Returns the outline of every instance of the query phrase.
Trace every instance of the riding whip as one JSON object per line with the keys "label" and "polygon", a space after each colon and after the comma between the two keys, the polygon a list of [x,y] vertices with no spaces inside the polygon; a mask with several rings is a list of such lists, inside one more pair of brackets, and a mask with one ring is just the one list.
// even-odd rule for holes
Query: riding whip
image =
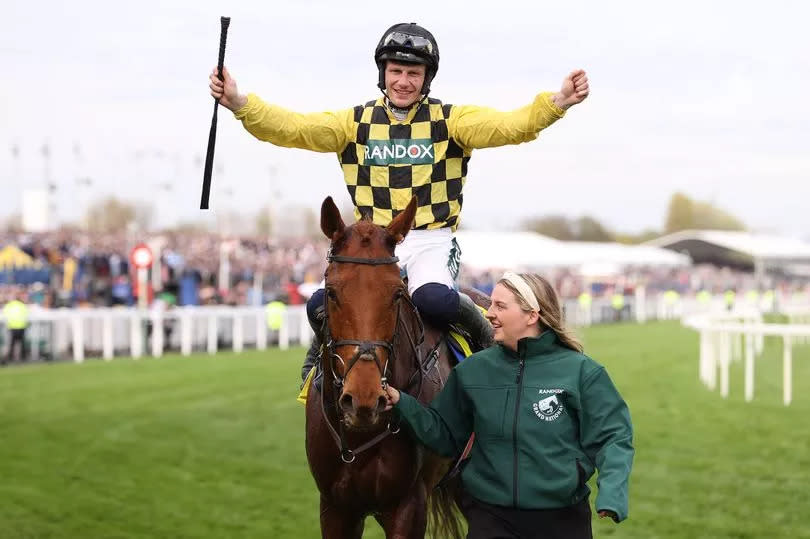
{"label": "riding whip", "polygon": [[[209,135],[204,171],[200,209],[208,209],[211,179],[215,144],[216,140],[217,114],[219,103],[219,99],[215,98],[213,113]],[[220,17],[221,23],[221,28],[217,75],[221,81],[224,81],[222,72],[223,68],[225,48],[230,17]]]}

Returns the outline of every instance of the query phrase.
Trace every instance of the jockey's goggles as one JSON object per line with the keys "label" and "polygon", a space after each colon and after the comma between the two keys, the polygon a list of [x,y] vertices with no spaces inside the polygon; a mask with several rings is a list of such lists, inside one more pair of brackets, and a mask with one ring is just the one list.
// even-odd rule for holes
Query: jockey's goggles
{"label": "jockey's goggles", "polygon": [[432,55],[433,53],[433,45],[430,40],[424,37],[400,32],[392,32],[386,36],[383,42],[383,47],[392,46],[399,46],[425,52]]}

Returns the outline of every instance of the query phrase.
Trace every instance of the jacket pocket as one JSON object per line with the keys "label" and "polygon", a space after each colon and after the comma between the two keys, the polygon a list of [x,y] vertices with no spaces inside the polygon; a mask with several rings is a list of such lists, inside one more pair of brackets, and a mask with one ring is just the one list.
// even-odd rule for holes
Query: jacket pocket
{"label": "jacket pocket", "polygon": [[577,503],[582,499],[583,495],[587,495],[590,490],[587,484],[588,481],[593,474],[593,468],[589,463],[587,459],[583,460],[583,458],[576,458],[574,462],[575,466],[575,479],[576,483],[571,496],[571,503]]}
{"label": "jacket pocket", "polygon": [[510,410],[510,403],[513,390],[505,388],[493,388],[489,387],[476,390],[476,413],[474,429],[478,439],[501,439],[511,436],[512,416],[515,410]]}
{"label": "jacket pocket", "polygon": [[575,459],[577,475],[578,480],[577,481],[577,490],[581,489],[587,481],[586,472],[581,463],[579,458]]}

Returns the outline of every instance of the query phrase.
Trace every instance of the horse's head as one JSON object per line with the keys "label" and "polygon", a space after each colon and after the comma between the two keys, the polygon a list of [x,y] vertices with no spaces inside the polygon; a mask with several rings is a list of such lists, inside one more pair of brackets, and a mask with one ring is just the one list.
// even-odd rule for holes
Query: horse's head
{"label": "horse's head", "polygon": [[337,386],[336,399],[347,426],[362,429],[376,425],[385,406],[384,385],[391,372],[394,350],[393,339],[402,310],[407,295],[394,254],[396,244],[402,241],[412,227],[416,209],[416,198],[385,228],[364,220],[346,227],[334,202],[329,196],[324,202],[321,211],[321,230],[331,241],[329,263],[326,273],[326,349],[324,355],[324,368],[332,374]]}

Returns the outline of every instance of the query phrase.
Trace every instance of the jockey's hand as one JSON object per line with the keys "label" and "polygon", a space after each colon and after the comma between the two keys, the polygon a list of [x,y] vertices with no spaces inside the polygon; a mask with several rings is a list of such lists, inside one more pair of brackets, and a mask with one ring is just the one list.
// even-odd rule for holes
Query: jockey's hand
{"label": "jockey's hand", "polygon": [[384,410],[387,411],[392,409],[394,405],[398,403],[400,396],[399,391],[390,385],[385,386],[386,398],[386,405]]}
{"label": "jockey's hand", "polygon": [[568,75],[563,81],[560,92],[552,96],[552,100],[556,105],[564,110],[585,100],[589,94],[589,87],[587,75],[584,70],[575,70]]}
{"label": "jockey's hand", "polygon": [[247,97],[243,95],[239,94],[236,82],[230,75],[227,69],[223,67],[223,77],[224,81],[219,80],[217,74],[218,70],[215,66],[209,78],[209,86],[211,95],[215,98],[219,99],[221,104],[230,110],[234,112],[244,106],[247,102]]}
{"label": "jockey's hand", "polygon": [[613,511],[605,510],[601,510],[597,512],[600,519],[602,518],[609,517],[615,522],[618,522],[618,517]]}

